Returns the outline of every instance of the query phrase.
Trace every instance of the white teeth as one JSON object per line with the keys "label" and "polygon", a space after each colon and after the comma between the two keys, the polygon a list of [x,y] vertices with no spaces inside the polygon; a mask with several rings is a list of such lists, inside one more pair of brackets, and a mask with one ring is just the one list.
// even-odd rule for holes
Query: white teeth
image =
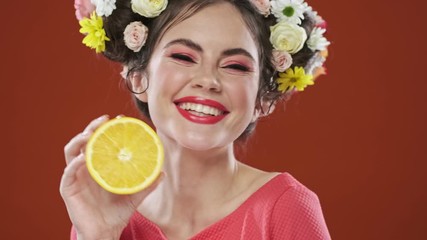
{"label": "white teeth", "polygon": [[200,104],[185,102],[187,103],[181,103],[180,102],[179,107],[185,110],[190,110],[196,112],[198,116],[209,115],[218,116],[224,113],[222,111],[218,109],[213,107]]}
{"label": "white teeth", "polygon": [[195,111],[204,113],[203,110],[203,105],[197,104],[196,107],[196,109],[194,109]]}
{"label": "white teeth", "polygon": [[213,109],[207,106],[203,106],[202,110],[200,111],[206,114],[209,114],[214,115],[210,113],[212,112],[209,110]]}

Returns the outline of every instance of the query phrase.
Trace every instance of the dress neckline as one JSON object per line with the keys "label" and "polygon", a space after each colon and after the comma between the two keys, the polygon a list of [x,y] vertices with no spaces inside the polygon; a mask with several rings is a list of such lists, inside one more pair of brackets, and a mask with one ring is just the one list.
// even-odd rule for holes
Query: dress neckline
{"label": "dress neckline", "polygon": [[[210,235],[210,232],[218,233],[218,228],[221,226],[226,226],[232,222],[236,219],[232,216],[237,215],[241,212],[246,210],[251,204],[254,201],[266,191],[272,186],[276,185],[276,183],[282,181],[290,176],[290,174],[286,172],[278,174],[274,176],[255,191],[244,201],[235,209],[232,212],[215,222],[203,229],[188,239],[195,240],[200,239],[204,239],[200,237]],[[140,213],[137,211],[134,216],[138,222],[149,225],[151,229],[159,234],[166,240],[167,238],[160,228],[155,223],[150,220],[146,218]]]}

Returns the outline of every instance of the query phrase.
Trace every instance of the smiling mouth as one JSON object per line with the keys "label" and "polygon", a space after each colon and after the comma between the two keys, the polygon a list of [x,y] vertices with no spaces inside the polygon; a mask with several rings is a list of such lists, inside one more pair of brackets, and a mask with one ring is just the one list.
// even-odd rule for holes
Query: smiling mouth
{"label": "smiling mouth", "polygon": [[195,103],[186,102],[182,103],[179,103],[178,106],[180,108],[191,113],[192,114],[202,117],[207,116],[219,116],[224,114],[225,112],[213,107],[201,104]]}
{"label": "smiling mouth", "polygon": [[190,121],[195,123],[202,124],[214,124],[219,122],[227,116],[229,112],[221,103],[214,100],[204,98],[195,96],[184,97],[176,100],[174,102],[178,111],[181,115],[181,116]]}

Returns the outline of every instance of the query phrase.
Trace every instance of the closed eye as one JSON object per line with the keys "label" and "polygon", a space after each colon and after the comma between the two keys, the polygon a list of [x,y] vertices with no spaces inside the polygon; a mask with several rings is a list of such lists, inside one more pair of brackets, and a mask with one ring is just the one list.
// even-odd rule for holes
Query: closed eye
{"label": "closed eye", "polygon": [[228,65],[222,68],[227,68],[240,71],[244,72],[248,72],[250,69],[247,67],[243,65],[239,64],[232,64]]}
{"label": "closed eye", "polygon": [[173,53],[175,54],[171,54],[171,56],[172,58],[177,60],[179,61],[183,61],[192,63],[196,63],[195,62],[190,56],[183,54]]}

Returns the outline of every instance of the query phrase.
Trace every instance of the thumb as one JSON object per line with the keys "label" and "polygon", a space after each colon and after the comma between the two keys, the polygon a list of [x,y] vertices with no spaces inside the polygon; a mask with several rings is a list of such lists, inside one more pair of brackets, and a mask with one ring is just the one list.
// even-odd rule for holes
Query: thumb
{"label": "thumb", "polygon": [[149,186],[145,189],[139,192],[134,194],[131,196],[131,200],[134,206],[139,206],[142,201],[152,192],[156,189],[161,182],[165,176],[165,172],[161,172],[155,181]]}

